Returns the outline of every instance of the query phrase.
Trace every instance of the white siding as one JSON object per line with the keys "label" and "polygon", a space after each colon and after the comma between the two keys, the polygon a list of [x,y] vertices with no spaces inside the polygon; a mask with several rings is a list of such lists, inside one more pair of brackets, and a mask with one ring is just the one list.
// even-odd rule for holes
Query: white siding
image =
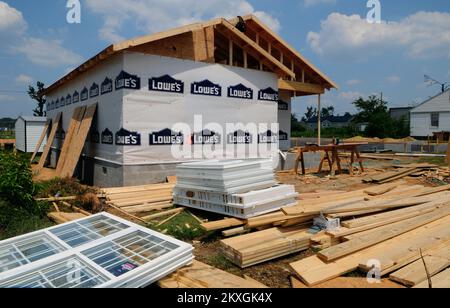
{"label": "white siding", "polygon": [[[30,153],[34,152],[35,149],[45,126],[45,122],[27,122],[26,128],[27,130],[27,146],[26,151]],[[43,152],[46,142],[46,138],[45,138],[38,152]]]}
{"label": "white siding", "polygon": [[434,131],[435,132],[450,131],[450,112],[439,112],[439,127],[431,127],[431,112],[423,113],[411,113],[411,135],[417,137],[423,137],[432,136]]}
{"label": "white siding", "polygon": [[15,125],[15,130],[16,146],[17,150],[24,152],[25,152],[25,120],[20,117],[19,117],[16,122]]}
{"label": "white siding", "polygon": [[423,103],[417,107],[412,110],[411,113],[432,112],[450,112],[450,91],[446,91],[446,92],[440,94]]}

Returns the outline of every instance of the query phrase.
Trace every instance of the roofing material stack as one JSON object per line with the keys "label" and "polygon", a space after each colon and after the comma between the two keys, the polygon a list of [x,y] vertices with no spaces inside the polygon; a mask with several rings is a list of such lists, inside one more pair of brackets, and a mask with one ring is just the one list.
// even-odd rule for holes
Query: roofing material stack
{"label": "roofing material stack", "polygon": [[294,187],[290,185],[277,185],[275,179],[271,160],[227,160],[223,161],[215,160],[209,161],[183,164],[177,167],[177,184],[174,189],[174,203],[179,205],[245,219],[275,211],[283,207],[295,205],[297,194]]}

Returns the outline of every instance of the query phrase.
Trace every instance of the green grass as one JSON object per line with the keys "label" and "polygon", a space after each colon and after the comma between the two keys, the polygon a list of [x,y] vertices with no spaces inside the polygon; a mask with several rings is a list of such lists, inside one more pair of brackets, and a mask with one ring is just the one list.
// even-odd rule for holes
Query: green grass
{"label": "green grass", "polygon": [[207,263],[212,266],[218,268],[222,270],[227,270],[235,268],[234,264],[223,255],[221,254],[213,254],[215,255],[208,256],[206,259]]}
{"label": "green grass", "polygon": [[7,202],[3,200],[0,200],[0,240],[2,240],[13,237],[21,235],[49,227],[55,225],[44,215],[34,215],[23,209],[18,207],[13,207]]}
{"label": "green grass", "polygon": [[0,139],[15,139],[15,133],[10,131],[6,131],[8,132],[0,132]]}
{"label": "green grass", "polygon": [[159,222],[160,222],[166,219],[171,216],[164,217],[149,224],[149,228],[159,232],[163,232],[176,238],[182,240],[193,240],[203,236],[207,233],[200,227],[200,223],[191,215],[185,211],[176,216],[166,223],[160,226],[157,226]]}

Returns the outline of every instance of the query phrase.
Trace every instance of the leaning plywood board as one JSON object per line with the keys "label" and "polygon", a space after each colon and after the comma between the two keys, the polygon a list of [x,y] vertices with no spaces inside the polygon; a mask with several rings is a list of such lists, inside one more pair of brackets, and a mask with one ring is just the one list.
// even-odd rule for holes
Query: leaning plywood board
{"label": "leaning plywood board", "polygon": [[[433,288],[450,288],[450,268],[436,275],[431,278]],[[429,288],[429,284],[428,281],[424,281],[414,287],[415,288]]]}
{"label": "leaning plywood board", "polygon": [[43,142],[46,136],[51,123],[51,119],[47,119],[46,124],[45,122],[44,128],[40,137],[37,144],[35,149],[30,160],[32,163],[35,158],[40,149]]}
{"label": "leaning plywood board", "polygon": [[362,264],[368,264],[368,260],[380,260],[380,270],[387,273],[391,270],[395,270],[399,267],[415,261],[420,258],[419,249],[422,249],[424,253],[450,240],[450,228],[447,227],[450,222],[450,216],[446,217],[399,236],[332,262],[326,263],[316,256],[312,256],[290,264],[291,267],[298,277],[309,286],[316,285],[345,274],[357,269]]}
{"label": "leaning plywood board", "polygon": [[88,107],[85,113],[80,126],[77,134],[73,136],[72,141],[69,147],[68,151],[68,155],[65,161],[65,163],[60,174],[61,177],[69,177],[73,176],[85,143],[87,137],[97,108],[97,104],[93,104]]}
{"label": "leaning plywood board", "polygon": [[79,128],[87,106],[84,106],[75,108],[65,139],[57,164],[56,173],[58,176],[61,175],[62,170],[64,166],[69,149],[74,136],[77,136]]}
{"label": "leaning plywood board", "polygon": [[56,116],[54,120],[52,122],[52,128],[50,134],[43,152],[37,167],[36,170],[36,174],[40,172],[44,166],[47,160],[48,156],[59,126],[61,119],[62,114],[60,111]]}
{"label": "leaning plywood board", "polygon": [[251,279],[245,279],[226,272],[200,262],[194,260],[192,265],[184,267],[167,277],[159,281],[158,285],[163,288],[218,288],[222,289],[243,288],[267,288],[266,286]]}
{"label": "leaning plywood board", "polygon": [[420,259],[395,272],[390,275],[390,279],[411,287],[416,285],[422,282],[427,280],[428,277],[425,269],[424,262],[425,262],[429,275],[433,276],[450,266],[450,245],[449,245],[430,251],[423,259]]}

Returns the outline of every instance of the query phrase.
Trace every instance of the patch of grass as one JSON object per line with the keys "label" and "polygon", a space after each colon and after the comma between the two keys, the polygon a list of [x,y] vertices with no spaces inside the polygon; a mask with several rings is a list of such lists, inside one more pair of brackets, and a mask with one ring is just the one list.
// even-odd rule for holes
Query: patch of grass
{"label": "patch of grass", "polygon": [[221,254],[215,254],[207,257],[206,260],[208,264],[212,266],[226,271],[227,270],[233,269],[235,267],[233,263],[224,256]]}
{"label": "patch of grass", "polygon": [[448,165],[445,161],[445,157],[421,157],[420,159],[419,157],[418,163],[426,163],[433,164],[441,166],[448,166]]}
{"label": "patch of grass", "polygon": [[48,181],[39,182],[35,184],[36,188],[36,196],[40,198],[46,198],[50,196],[54,196],[57,194],[62,197],[73,196],[78,196],[83,195],[87,193],[96,193],[96,189],[80,184],[78,180],[71,178],[67,178],[63,179],[59,178],[55,178]]}
{"label": "patch of grass", "polygon": [[32,214],[24,209],[19,207],[12,207],[9,203],[4,200],[0,200],[0,240],[2,240],[46,228],[55,225],[48,218],[45,214]]}
{"label": "patch of grass", "polygon": [[168,235],[170,235],[180,240],[184,240],[186,241],[195,239],[201,237],[206,234],[204,230],[200,227],[200,223],[187,212],[182,212],[163,225],[157,226],[159,222],[160,222],[168,218],[169,216],[162,218],[151,223],[149,226],[152,229],[159,232],[163,232]]}

